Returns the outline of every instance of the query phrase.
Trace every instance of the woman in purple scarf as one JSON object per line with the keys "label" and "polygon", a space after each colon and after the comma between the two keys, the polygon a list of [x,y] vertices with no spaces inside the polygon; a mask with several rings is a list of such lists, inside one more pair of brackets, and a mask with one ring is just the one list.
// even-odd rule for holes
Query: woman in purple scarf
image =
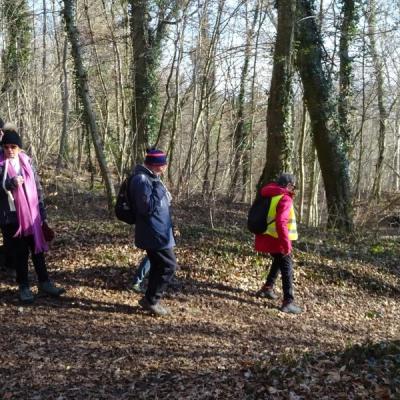
{"label": "woman in purple scarf", "polygon": [[38,279],[38,293],[57,297],[66,291],[62,288],[56,287],[49,279],[45,261],[44,252],[48,250],[48,246],[43,234],[42,224],[46,222],[46,215],[41,188],[36,172],[32,166],[30,158],[22,150],[22,143],[20,137],[14,128],[5,125],[3,137],[1,143],[4,152],[0,156],[0,177],[1,181],[0,198],[0,225],[6,245],[5,249],[16,270],[16,277],[19,288],[19,299],[26,303],[32,303],[35,299],[29,287],[28,274],[28,264],[29,252],[31,252],[32,259]]}

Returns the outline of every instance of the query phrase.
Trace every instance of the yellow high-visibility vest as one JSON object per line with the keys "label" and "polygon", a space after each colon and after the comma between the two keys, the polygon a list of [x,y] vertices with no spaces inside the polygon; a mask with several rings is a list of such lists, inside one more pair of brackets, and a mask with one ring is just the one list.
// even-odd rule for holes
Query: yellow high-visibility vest
{"label": "yellow high-visibility vest", "polygon": [[[267,230],[263,233],[273,237],[278,238],[278,233],[276,229],[276,225],[275,221],[276,215],[276,210],[277,206],[283,195],[272,196],[270,206],[268,213],[267,219],[268,225]],[[289,220],[287,225],[288,229],[288,235],[290,240],[297,240],[298,236],[297,231],[297,227],[294,209],[293,204],[292,205],[289,212]]]}

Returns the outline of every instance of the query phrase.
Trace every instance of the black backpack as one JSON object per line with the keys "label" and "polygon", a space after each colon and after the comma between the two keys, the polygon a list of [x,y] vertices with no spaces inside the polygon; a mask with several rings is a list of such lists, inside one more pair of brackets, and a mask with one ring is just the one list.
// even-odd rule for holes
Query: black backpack
{"label": "black backpack", "polygon": [[136,212],[134,204],[129,197],[129,186],[132,176],[132,175],[123,181],[120,187],[114,208],[116,217],[121,221],[131,225],[135,224],[136,220]]}
{"label": "black backpack", "polygon": [[258,195],[251,206],[248,213],[247,223],[247,227],[250,232],[254,234],[260,234],[264,233],[267,229],[268,225],[274,221],[267,222],[267,218],[271,202],[271,197],[263,197],[260,195]]}

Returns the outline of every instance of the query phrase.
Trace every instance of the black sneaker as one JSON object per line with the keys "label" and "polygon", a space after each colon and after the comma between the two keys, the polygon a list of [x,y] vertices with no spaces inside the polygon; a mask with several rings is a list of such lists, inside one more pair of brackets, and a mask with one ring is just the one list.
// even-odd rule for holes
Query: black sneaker
{"label": "black sneaker", "polygon": [[266,298],[273,300],[277,299],[278,297],[274,292],[272,287],[268,286],[264,284],[263,286],[256,294],[257,297]]}
{"label": "black sneaker", "polygon": [[62,294],[65,293],[65,289],[60,287],[56,287],[51,281],[48,281],[44,282],[39,282],[38,287],[38,291],[39,295],[48,295],[54,297],[58,297]]}
{"label": "black sneaker", "polygon": [[30,304],[34,302],[34,296],[29,287],[30,286],[24,285],[20,285],[19,288],[19,298],[21,302],[25,303]]}
{"label": "black sneaker", "polygon": [[143,298],[139,300],[139,305],[145,310],[150,312],[155,315],[162,316],[166,316],[171,314],[170,310],[167,308],[158,303],[154,304],[150,304],[146,298],[147,297],[143,297]]}
{"label": "black sneaker", "polygon": [[292,302],[288,303],[283,303],[283,304],[280,310],[283,312],[293,314],[298,314],[302,313],[302,309],[298,306],[296,305]]}

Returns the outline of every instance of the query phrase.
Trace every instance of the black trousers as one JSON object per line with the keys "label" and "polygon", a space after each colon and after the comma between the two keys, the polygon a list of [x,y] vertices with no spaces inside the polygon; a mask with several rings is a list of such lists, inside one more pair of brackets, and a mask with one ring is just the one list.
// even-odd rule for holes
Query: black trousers
{"label": "black trousers", "polygon": [[274,258],[265,284],[272,287],[275,284],[279,271],[281,272],[282,282],[282,287],[284,296],[283,298],[284,302],[290,302],[294,300],[293,289],[293,265],[292,260],[290,255],[284,255],[280,253],[274,253],[270,255]]}
{"label": "black trousers", "polygon": [[148,285],[145,296],[151,305],[158,303],[171,280],[176,270],[176,258],[172,248],[168,249],[158,250],[147,250],[147,255],[151,264],[150,268]]}
{"label": "black trousers", "polygon": [[16,271],[16,280],[19,285],[29,285],[28,276],[28,267],[29,253],[31,253],[32,260],[39,282],[44,282],[49,280],[44,254],[43,252],[35,254],[34,239],[32,235],[23,237],[14,237],[14,236],[19,226],[13,225],[6,225],[1,227],[4,240],[4,249],[6,254],[6,258],[11,265]]}

